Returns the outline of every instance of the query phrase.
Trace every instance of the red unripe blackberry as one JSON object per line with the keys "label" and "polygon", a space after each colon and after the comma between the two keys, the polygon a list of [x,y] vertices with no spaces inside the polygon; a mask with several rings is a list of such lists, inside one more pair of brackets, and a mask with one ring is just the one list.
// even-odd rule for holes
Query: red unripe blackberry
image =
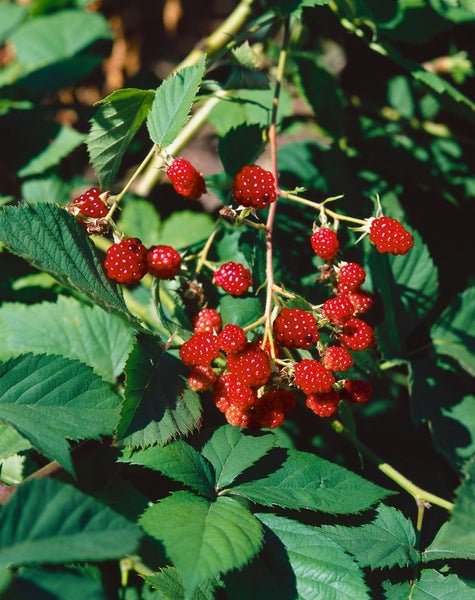
{"label": "red unripe blackberry", "polygon": [[271,374],[270,360],[268,354],[256,343],[248,342],[242,351],[228,354],[228,361],[227,365],[229,370],[243,383],[250,386],[257,387],[265,384],[268,380]]}
{"label": "red unripe blackberry", "polygon": [[251,417],[248,411],[244,409],[238,407],[232,404],[229,408],[224,411],[226,419],[229,424],[233,426],[243,427],[247,427],[250,423]]}
{"label": "red unripe blackberry", "polygon": [[107,251],[104,266],[109,278],[119,283],[132,285],[136,283],[145,276],[148,270],[147,259],[147,250],[138,238],[126,238],[120,242],[112,244]]}
{"label": "red unripe blackberry", "polygon": [[193,317],[192,321],[193,331],[195,332],[220,333],[222,326],[222,321],[218,312],[215,309],[206,307],[199,310],[199,312]]}
{"label": "red unripe blackberry", "polygon": [[213,280],[215,284],[222,288],[225,292],[233,296],[240,296],[246,293],[253,283],[250,271],[240,263],[231,262],[224,263],[217,271],[215,271]]}
{"label": "red unripe blackberry", "polygon": [[205,366],[209,366],[214,359],[219,355],[219,349],[217,336],[211,333],[197,332],[192,335],[189,340],[180,347],[179,354],[183,363],[188,366],[192,367],[200,365]]}
{"label": "red unripe blackberry", "polygon": [[189,374],[187,379],[189,386],[192,390],[197,392],[206,390],[212,387],[216,380],[217,376],[213,370],[208,366],[199,365],[192,368]]}
{"label": "red unripe blackberry", "polygon": [[344,372],[354,364],[354,361],[352,356],[348,350],[339,346],[329,346],[325,352],[321,360],[324,367],[332,371],[339,371]]}
{"label": "red unripe blackberry", "polygon": [[147,256],[148,269],[150,274],[160,279],[172,279],[179,273],[181,265],[181,256],[172,246],[159,245],[151,247],[148,251]]}
{"label": "red unripe blackberry", "polygon": [[294,373],[295,383],[305,394],[320,393],[329,391],[335,382],[335,378],[332,372],[326,369],[319,361],[312,359],[303,359],[303,360],[295,364]]}
{"label": "red unripe blackberry", "polygon": [[305,311],[297,308],[291,309],[287,308],[283,308],[274,321],[273,326],[273,332],[275,340],[284,348],[295,348],[308,349],[319,340],[319,335],[315,318],[311,312]]}
{"label": "red unripe blackberry", "polygon": [[337,255],[339,248],[339,243],[336,232],[327,227],[320,227],[314,231],[310,239],[314,253],[325,261],[330,261]]}
{"label": "red unripe blackberry", "polygon": [[245,331],[237,325],[233,324],[227,324],[219,334],[218,337],[218,342],[221,350],[227,353],[238,352],[244,349],[247,343],[247,339]]}
{"label": "red unripe blackberry", "polygon": [[346,399],[353,403],[363,403],[367,402],[370,398],[372,393],[372,388],[370,384],[363,380],[359,380],[347,379],[344,383],[341,393],[342,398]]}
{"label": "red unripe blackberry", "polygon": [[243,409],[251,407],[256,403],[257,399],[256,391],[249,386],[244,384],[235,374],[226,374],[218,377],[216,382],[214,383],[211,398],[217,407],[221,412],[225,412],[230,406],[235,406]]}
{"label": "red unripe blackberry", "polygon": [[364,321],[355,317],[354,317],[346,321],[339,336],[340,343],[349,350],[360,351],[369,348],[375,344],[374,331],[372,327]]}
{"label": "red unripe blackberry", "polygon": [[361,314],[366,312],[371,309],[374,303],[374,299],[372,295],[365,291],[358,289],[348,293],[347,295],[354,308],[354,314]]}
{"label": "red unripe blackberry", "polygon": [[352,316],[354,312],[354,307],[347,294],[338,294],[338,295],[325,301],[322,307],[322,311],[327,319],[336,324],[342,324]]}
{"label": "red unripe blackberry", "polygon": [[93,219],[104,218],[108,213],[108,208],[104,202],[100,199],[101,190],[95,187],[91,188],[81,195],[75,198],[68,206],[68,208],[72,214],[79,215],[80,217],[95,218]]}
{"label": "red unripe blackberry", "polygon": [[202,176],[189,161],[181,157],[174,160],[167,170],[167,174],[176,192],[185,197],[191,199],[196,199],[200,198],[202,194],[206,192],[206,185]]}
{"label": "red unripe blackberry", "polygon": [[413,236],[408,232],[400,222],[393,218],[383,216],[369,220],[369,234],[370,240],[375,246],[377,251],[381,253],[390,253],[396,255],[402,255],[407,253],[414,244]]}
{"label": "red unripe blackberry", "polygon": [[308,395],[306,399],[306,406],[312,410],[317,415],[321,417],[330,417],[337,411],[340,398],[339,393],[334,390],[325,393]]}
{"label": "red unripe blackberry", "polygon": [[282,425],[285,419],[285,412],[281,402],[275,394],[275,390],[264,394],[258,400],[255,406],[250,412],[251,419],[248,426],[255,429],[268,428],[275,428]]}
{"label": "red unripe blackberry", "polygon": [[233,184],[233,196],[238,204],[245,207],[250,207],[258,209],[263,209],[276,200],[277,194],[276,195],[275,180],[273,174],[257,165],[251,166],[244,166],[235,177]]}
{"label": "red unripe blackberry", "polygon": [[337,270],[338,291],[341,293],[353,291],[359,288],[364,282],[366,275],[364,268],[357,263],[349,262],[351,263],[343,263]]}

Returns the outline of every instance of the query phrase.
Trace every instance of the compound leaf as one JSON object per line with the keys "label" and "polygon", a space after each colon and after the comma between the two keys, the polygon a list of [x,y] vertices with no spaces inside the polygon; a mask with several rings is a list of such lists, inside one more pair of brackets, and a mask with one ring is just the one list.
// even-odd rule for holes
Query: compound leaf
{"label": "compound leaf", "polygon": [[275,435],[268,433],[251,433],[229,425],[225,425],[216,430],[211,438],[202,449],[202,455],[211,463],[214,468],[216,480],[215,485],[217,489],[222,489],[232,483],[237,476],[268,453],[275,444]]}

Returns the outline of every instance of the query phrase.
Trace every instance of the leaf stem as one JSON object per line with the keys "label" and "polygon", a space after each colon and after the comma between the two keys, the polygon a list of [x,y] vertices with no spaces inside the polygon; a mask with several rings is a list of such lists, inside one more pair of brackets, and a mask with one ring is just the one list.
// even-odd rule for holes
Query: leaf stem
{"label": "leaf stem", "polygon": [[422,506],[426,507],[431,504],[444,508],[449,511],[453,510],[454,504],[421,488],[412,482],[393,467],[387,463],[363,443],[339,421],[336,419],[333,423],[333,429],[338,433],[342,435],[354,445],[362,455],[366,457],[377,466],[378,469],[414,498],[418,506],[418,523],[422,524],[422,518],[420,514],[419,507]]}

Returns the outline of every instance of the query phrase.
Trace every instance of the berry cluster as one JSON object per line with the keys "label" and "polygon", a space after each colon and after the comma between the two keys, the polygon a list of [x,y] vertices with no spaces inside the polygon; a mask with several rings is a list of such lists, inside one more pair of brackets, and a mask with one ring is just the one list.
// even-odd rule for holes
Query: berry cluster
{"label": "berry cluster", "polygon": [[275,382],[276,370],[270,355],[259,343],[248,340],[245,331],[237,325],[228,323],[221,330],[221,319],[218,313],[213,309],[205,307],[200,310],[193,320],[194,326],[193,336],[180,347],[179,353],[182,362],[189,367],[188,384],[195,391],[211,390],[211,398],[216,407],[224,414],[227,421],[233,425],[258,429],[263,427],[274,428],[283,424],[286,413],[295,406],[296,400],[294,394],[283,386],[282,381]]}

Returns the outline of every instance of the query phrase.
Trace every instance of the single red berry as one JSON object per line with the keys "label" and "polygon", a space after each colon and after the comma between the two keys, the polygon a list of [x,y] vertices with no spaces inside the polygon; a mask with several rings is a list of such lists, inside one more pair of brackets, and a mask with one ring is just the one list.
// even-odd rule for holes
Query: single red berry
{"label": "single red berry", "polygon": [[235,177],[233,184],[233,195],[237,203],[242,206],[263,209],[276,200],[275,180],[273,174],[257,165],[251,166],[244,166]]}
{"label": "single red berry", "polygon": [[284,307],[273,322],[273,332],[275,340],[284,348],[295,348],[308,349],[319,340],[319,334],[315,318],[311,312],[305,311],[297,308],[291,309]]}
{"label": "single red berry", "polygon": [[281,406],[283,412],[285,413],[289,412],[294,409],[297,401],[294,393],[290,391],[283,388],[276,388],[265,393],[261,398],[264,398],[273,405]]}
{"label": "single red berry", "polygon": [[251,418],[248,426],[255,429],[268,428],[275,428],[280,426],[284,423],[285,417],[285,411],[276,390],[272,390],[262,395],[258,400],[256,404],[249,413]]}
{"label": "single red berry", "polygon": [[270,360],[268,354],[256,343],[248,342],[242,351],[228,354],[228,369],[243,383],[250,386],[257,387],[265,384],[269,379],[271,372]]}
{"label": "single red berry", "polygon": [[310,239],[314,253],[325,261],[330,261],[335,257],[339,249],[339,243],[336,232],[327,227],[320,227],[314,231]]}
{"label": "single red berry", "polygon": [[240,296],[246,293],[253,283],[250,271],[240,263],[236,263],[231,261],[223,264],[214,274],[214,283],[223,289],[227,293],[233,296]]}
{"label": "single red berry", "polygon": [[346,399],[353,403],[363,403],[367,402],[370,398],[372,393],[372,388],[370,384],[365,381],[361,380],[346,379],[344,383],[341,393],[342,398]]}
{"label": "single red berry", "polygon": [[244,349],[247,343],[247,339],[245,331],[237,325],[233,324],[227,324],[219,334],[218,337],[218,342],[221,350],[227,353],[238,352]]}
{"label": "single red berry", "polygon": [[343,263],[337,270],[338,291],[341,293],[353,291],[359,288],[365,280],[366,274],[364,268],[357,263],[351,262],[349,263]]}
{"label": "single red berry", "polygon": [[397,255],[401,255],[405,254],[413,247],[414,243],[413,237],[404,227],[400,222],[393,218],[384,216],[375,218],[369,220],[369,234],[370,240],[375,246],[377,251],[381,253],[389,253]]}
{"label": "single red berry", "polygon": [[332,371],[339,371],[343,372],[348,370],[354,363],[353,357],[347,349],[339,346],[329,346],[325,352],[321,360],[324,367]]}
{"label": "single red berry", "polygon": [[192,321],[193,331],[195,332],[220,333],[222,326],[222,321],[220,316],[215,309],[207,307],[200,309],[198,313],[193,317]]}
{"label": "single red berry", "polygon": [[148,271],[154,276],[160,279],[172,279],[179,273],[181,265],[181,256],[172,246],[159,245],[151,247],[148,251],[147,255]]}
{"label": "single red berry", "polygon": [[196,199],[200,198],[202,194],[206,192],[206,187],[205,182],[202,176],[189,161],[181,157],[174,160],[167,170],[167,174],[176,192],[185,197],[191,199]]}
{"label": "single red berry", "polygon": [[188,376],[187,380],[190,388],[194,391],[204,391],[212,387],[216,380],[217,376],[213,370],[208,366],[198,365],[193,367]]}
{"label": "single red berry", "polygon": [[123,284],[134,284],[144,277],[148,270],[147,261],[147,250],[138,238],[126,238],[120,242],[112,244],[107,251],[104,265],[107,275],[110,279]]}
{"label": "single red berry", "polygon": [[205,366],[209,366],[214,359],[219,355],[219,349],[217,336],[211,333],[197,332],[192,335],[188,341],[181,346],[179,352],[181,359],[185,365],[192,367],[200,365]]}
{"label": "single red berry", "polygon": [[327,319],[336,324],[342,324],[352,316],[354,312],[354,307],[347,294],[338,294],[338,295],[325,301],[322,307],[322,311]]}
{"label": "single red berry", "polygon": [[337,411],[340,398],[340,396],[338,392],[334,390],[330,390],[329,392],[317,394],[311,394],[306,397],[306,406],[312,410],[317,415],[321,417],[330,417]]}
{"label": "single red berry", "polygon": [[108,214],[108,208],[100,197],[102,191],[94,186],[81,195],[77,197],[68,205],[68,209],[74,214],[76,214],[81,217],[94,218],[94,219],[103,218]]}
{"label": "single red berry", "polygon": [[303,359],[303,360],[295,364],[294,375],[296,384],[305,394],[320,393],[329,391],[335,382],[335,378],[332,371],[326,369],[319,361],[312,359]]}
{"label": "single red berry", "polygon": [[233,426],[244,427],[248,426],[251,418],[247,410],[238,407],[232,404],[225,412],[225,416],[228,423]]}
{"label": "single red berry", "polygon": [[256,391],[249,386],[245,384],[235,375],[230,373],[218,377],[213,387],[211,398],[217,407],[221,412],[225,412],[230,406],[236,406],[242,409],[248,408],[252,406],[256,403],[257,399]]}
{"label": "single red berry", "polygon": [[367,292],[360,289],[357,289],[347,294],[347,295],[354,308],[354,314],[361,314],[366,312],[371,309],[374,303],[374,299],[372,295]]}
{"label": "single red berry", "polygon": [[354,317],[346,321],[339,336],[340,343],[349,350],[360,351],[369,348],[375,344],[374,331],[372,327],[364,321],[355,317]]}

